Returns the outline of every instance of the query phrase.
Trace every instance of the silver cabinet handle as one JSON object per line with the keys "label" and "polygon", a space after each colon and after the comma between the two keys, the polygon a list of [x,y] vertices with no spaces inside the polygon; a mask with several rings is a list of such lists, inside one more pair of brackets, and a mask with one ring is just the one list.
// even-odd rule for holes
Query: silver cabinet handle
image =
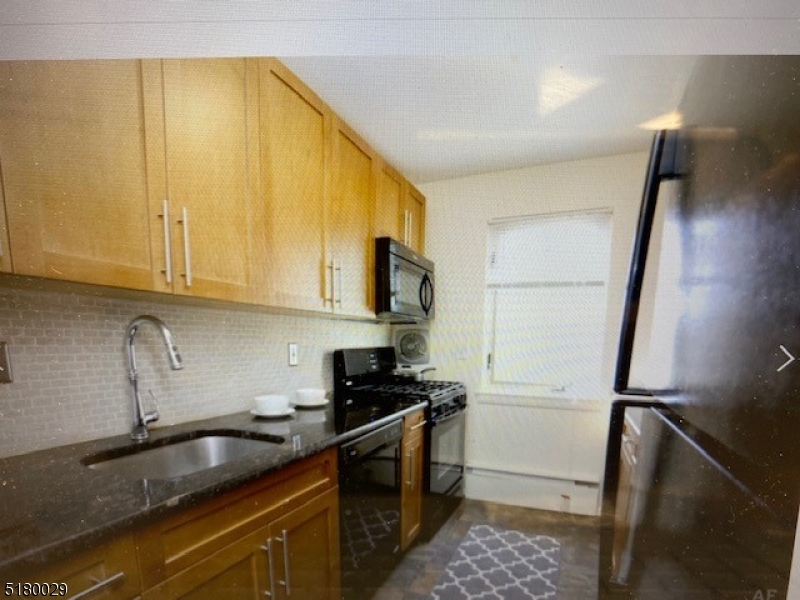
{"label": "silver cabinet handle", "polygon": [[336,274],[336,279],[338,282],[338,296],[336,293],[336,287],[334,287],[334,294],[335,302],[340,308],[342,305],[342,268],[341,263],[334,260],[334,270]]}
{"label": "silver cabinet handle", "polygon": [[261,546],[261,549],[267,552],[268,558],[268,575],[269,579],[270,591],[264,593],[264,595],[273,598],[276,596],[275,591],[274,574],[274,570],[272,552],[272,539],[267,539],[267,546]]}
{"label": "silver cabinet handle", "polygon": [[406,455],[406,459],[408,460],[409,468],[409,479],[406,481],[406,485],[410,488],[412,484],[413,477],[412,476],[413,463],[412,458],[412,452],[414,452],[410,450]]}
{"label": "silver cabinet handle", "polygon": [[[334,266],[334,260],[325,265],[326,274],[330,270],[330,280],[325,282],[325,294],[324,301],[326,304],[330,302],[333,308],[335,297],[335,290],[334,277],[335,273]],[[330,294],[328,293],[330,289]]]}
{"label": "silver cabinet handle", "polygon": [[415,425],[410,428],[410,431],[414,431],[425,426],[426,423],[427,425],[427,420],[424,420],[419,423]]}
{"label": "silver cabinet handle", "polygon": [[289,558],[288,537],[287,530],[283,529],[281,538],[275,538],[275,541],[283,544],[284,566],[284,580],[277,582],[280,584],[285,586],[287,596],[289,596],[291,592],[290,587],[290,573]]}
{"label": "silver cabinet handle", "polygon": [[410,214],[408,210],[404,210],[404,236],[403,243],[407,245],[409,244],[409,235],[410,230],[409,221]]}
{"label": "silver cabinet handle", "polygon": [[98,591],[124,578],[124,572],[119,572],[114,575],[104,580],[99,580],[96,578],[90,578],[94,585],[71,597],[71,600],[77,600],[86,598]]}
{"label": "silver cabinet handle", "polygon": [[184,275],[186,280],[186,286],[190,287],[192,284],[191,257],[191,248],[189,231],[188,212],[187,207],[182,207],[182,219],[179,221],[182,225],[183,229],[184,251],[185,271]]}
{"label": "silver cabinet handle", "polygon": [[408,227],[407,240],[406,244],[411,247],[412,242],[413,220],[413,213],[410,211],[408,211]]}
{"label": "silver cabinet handle", "polygon": [[165,274],[166,284],[172,284],[172,259],[170,223],[169,208],[169,201],[165,198],[162,203],[162,214],[158,215],[163,219],[165,262],[165,268],[161,271]]}
{"label": "silver cabinet handle", "polygon": [[415,448],[411,450],[410,471],[410,490],[414,491],[416,487],[415,482],[416,484],[415,462],[416,452]]}

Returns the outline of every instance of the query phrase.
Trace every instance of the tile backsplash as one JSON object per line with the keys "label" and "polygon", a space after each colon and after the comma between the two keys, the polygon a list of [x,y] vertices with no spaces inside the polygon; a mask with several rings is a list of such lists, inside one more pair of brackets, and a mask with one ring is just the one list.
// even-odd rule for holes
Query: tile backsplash
{"label": "tile backsplash", "polygon": [[[158,329],[146,323],[140,327],[135,343],[141,390],[146,409],[152,408],[149,390],[157,397],[161,417],[155,427],[250,409],[257,393],[289,393],[300,387],[332,387],[332,352],[335,348],[389,344],[389,327],[379,324],[305,316],[271,314],[223,308],[159,302],[155,299],[136,300],[112,298],[71,292],[0,288],[0,341],[8,341],[14,382],[0,385],[0,456],[8,456],[65,444],[130,432],[131,404],[124,336],[129,321],[139,314],[152,314],[167,323],[183,358],[184,370],[171,371]],[[288,342],[298,343],[299,365],[288,366]]]}

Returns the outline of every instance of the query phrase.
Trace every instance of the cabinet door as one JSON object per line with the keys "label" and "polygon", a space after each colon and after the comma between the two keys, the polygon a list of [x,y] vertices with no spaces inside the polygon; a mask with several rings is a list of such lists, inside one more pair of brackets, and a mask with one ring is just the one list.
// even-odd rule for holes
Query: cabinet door
{"label": "cabinet door", "polygon": [[250,258],[253,254],[251,229],[252,196],[257,192],[258,160],[255,139],[258,125],[257,70],[255,63],[246,59],[229,59],[162,60],[166,197],[170,205],[174,291],[180,294],[236,301],[250,301],[255,293]]}
{"label": "cabinet door", "polygon": [[263,527],[255,532],[227,546],[168,580],[146,592],[142,597],[146,600],[204,600],[229,599],[254,600],[265,597],[271,590],[271,586],[268,541],[268,527]]}
{"label": "cabinet door", "polygon": [[374,221],[375,237],[383,237],[387,236],[404,243],[405,207],[403,177],[387,164],[382,163],[378,169]]}
{"label": "cabinet door", "polygon": [[100,600],[114,598],[123,599],[136,597],[141,590],[135,544],[131,536],[125,536],[77,554],[59,564],[48,568],[44,571],[29,576],[25,574],[17,574],[17,582],[42,583],[65,583],[70,597],[79,596]]}
{"label": "cabinet door", "polygon": [[337,448],[330,449],[281,469],[240,488],[226,493],[172,516],[158,520],[136,531],[136,539],[141,565],[143,587],[150,588],[200,563],[220,549],[228,546],[272,522],[293,508],[305,504],[336,485],[337,469]]}
{"label": "cabinet door", "polygon": [[140,61],[128,60],[95,60],[83,61],[0,62],[0,162],[15,273],[137,289],[155,289],[150,239],[150,215],[148,199],[148,175],[145,158],[145,118]]}
{"label": "cabinet door", "polygon": [[374,182],[375,156],[367,144],[339,119],[335,119],[332,137],[332,162],[330,192],[326,222],[326,231],[329,266],[333,273],[331,284],[334,294],[334,312],[367,316],[374,312],[372,294],[372,257],[374,253],[374,245],[371,223],[371,208],[374,202]]}
{"label": "cabinet door", "polygon": [[287,69],[276,60],[266,59],[260,63],[261,118],[260,122],[261,190],[257,217],[264,253],[267,294],[266,303],[277,306],[314,310],[325,310],[323,283],[324,269],[323,237],[327,156],[326,139],[330,113],[324,103]]}
{"label": "cabinet door", "polygon": [[408,184],[406,196],[406,212],[408,221],[407,226],[407,245],[419,253],[424,254],[425,220],[425,197],[412,185]]}
{"label": "cabinet door", "polygon": [[269,525],[272,546],[276,594],[278,598],[318,600],[324,598],[339,599],[339,531],[338,488],[333,488]]}
{"label": "cabinet door", "polygon": [[401,550],[407,549],[416,538],[421,528],[422,510],[422,489],[424,461],[423,450],[423,436],[421,430],[418,430],[408,436],[403,442],[403,459],[401,473],[403,483],[401,495]]}

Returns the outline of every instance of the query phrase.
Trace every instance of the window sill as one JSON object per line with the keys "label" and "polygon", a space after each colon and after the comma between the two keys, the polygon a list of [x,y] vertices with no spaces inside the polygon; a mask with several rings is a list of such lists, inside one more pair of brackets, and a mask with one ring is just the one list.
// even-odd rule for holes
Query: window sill
{"label": "window sill", "polygon": [[481,390],[476,395],[477,404],[487,405],[510,406],[529,408],[560,410],[570,410],[586,412],[604,412],[608,410],[610,403],[610,397],[600,399],[574,396],[567,391],[562,393],[553,392],[542,394],[518,392],[511,393],[488,390]]}

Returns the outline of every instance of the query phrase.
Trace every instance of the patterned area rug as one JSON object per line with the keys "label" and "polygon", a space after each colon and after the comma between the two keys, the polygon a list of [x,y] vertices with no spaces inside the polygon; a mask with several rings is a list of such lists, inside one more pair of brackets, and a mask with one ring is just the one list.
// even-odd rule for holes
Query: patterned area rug
{"label": "patterned area rug", "polygon": [[544,536],[532,536],[516,531],[500,529],[485,525],[473,525],[455,552],[448,565],[444,576],[431,593],[431,600],[536,600],[556,598],[560,555],[560,545],[557,540]]}

